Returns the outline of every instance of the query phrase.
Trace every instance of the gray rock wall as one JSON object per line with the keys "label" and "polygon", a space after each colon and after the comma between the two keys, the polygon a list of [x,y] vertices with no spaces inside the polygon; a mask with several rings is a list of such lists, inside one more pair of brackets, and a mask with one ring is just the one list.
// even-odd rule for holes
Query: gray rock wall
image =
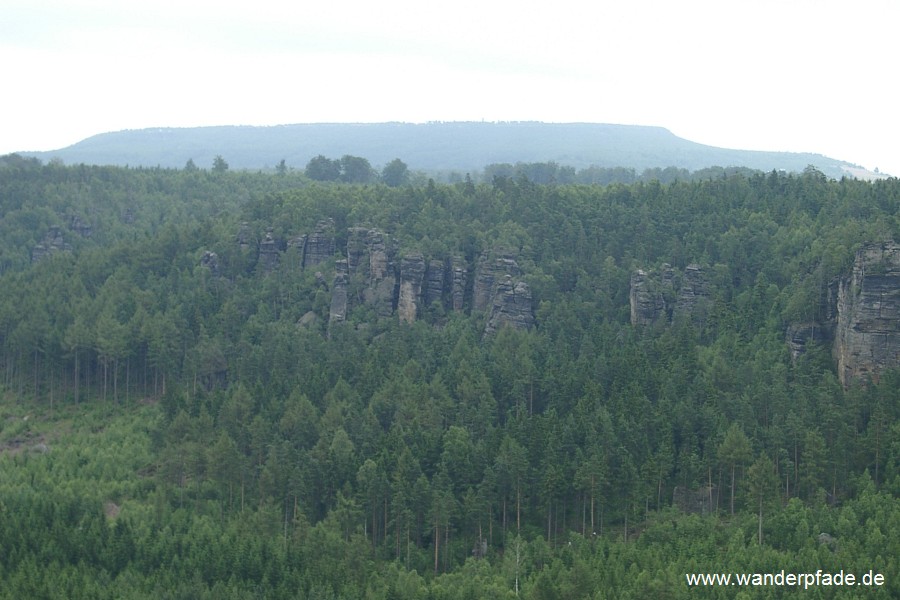
{"label": "gray rock wall", "polygon": [[491,308],[498,286],[507,275],[514,278],[521,278],[522,272],[515,258],[507,253],[501,253],[496,255],[492,253],[487,253],[481,256],[475,271],[472,304],[472,310],[479,313],[487,311]]}
{"label": "gray rock wall", "polygon": [[70,244],[66,242],[63,233],[59,227],[53,226],[47,232],[41,241],[33,247],[31,261],[35,263],[58,252],[69,252],[72,248]]}
{"label": "gray rock wall", "polygon": [[401,322],[411,323],[415,321],[418,316],[422,293],[422,286],[426,270],[424,257],[418,253],[402,257],[400,269],[400,279],[397,306],[397,313]]}
{"label": "gray rock wall", "polygon": [[446,277],[445,261],[441,260],[433,259],[428,262],[425,278],[423,293],[423,307],[431,306],[435,302],[443,306],[445,303],[444,299],[447,286],[445,281]]}
{"label": "gray rock wall", "polygon": [[269,229],[262,240],[259,245],[259,263],[264,273],[269,273],[275,269],[278,265],[280,260],[280,253],[275,240],[271,229]]}
{"label": "gray rock wall", "polygon": [[314,230],[307,238],[304,256],[304,267],[307,268],[326,262],[334,256],[335,252],[335,238],[334,221],[331,219],[326,219],[319,222]]}
{"label": "gray rock wall", "polygon": [[[352,227],[347,230],[346,258],[335,261],[328,320],[329,326],[345,321],[354,306],[364,305],[373,308],[378,317],[396,316],[400,321],[410,323],[422,317],[424,308],[436,302],[445,309],[460,311],[467,307],[486,316],[485,334],[490,334],[505,326],[528,329],[534,326],[533,301],[530,289],[521,279],[522,273],[515,256],[507,252],[488,252],[478,259],[471,288],[469,287],[471,266],[464,258],[457,256],[428,258],[417,252],[408,254],[397,261],[396,248],[389,235],[379,230],[365,227]],[[305,269],[333,260],[337,249],[333,219],[319,221],[313,233],[293,235],[281,243],[273,237],[272,229],[268,230],[263,240],[257,244],[260,272],[269,273],[281,264],[283,251],[294,247],[300,264],[287,267],[301,266]],[[243,222],[236,240],[244,249],[253,244],[249,224]],[[329,290],[325,274],[316,271],[317,282],[322,289]]]}
{"label": "gray rock wall", "polygon": [[451,260],[451,281],[450,286],[451,308],[455,311],[460,311],[464,309],[465,303],[465,298],[468,281],[468,267],[465,261],[462,257],[455,256]]}
{"label": "gray rock wall", "polygon": [[700,265],[691,263],[680,273],[668,265],[662,265],[660,272],[650,272],[638,269],[631,275],[629,297],[631,320],[633,326],[647,326],[658,322],[667,323],[679,320],[688,320],[696,324],[702,324],[705,320],[710,305],[710,288],[706,274]]}
{"label": "gray rock wall", "polygon": [[336,262],[335,267],[336,271],[331,290],[332,294],[329,315],[329,327],[337,323],[341,323],[345,321],[348,313],[348,269],[346,261],[341,260]]}
{"label": "gray rock wall", "polygon": [[900,366],[900,246],[895,241],[876,244],[867,244],[857,252],[851,272],[839,281],[837,292],[837,324],[834,345],[834,354],[837,361],[839,378],[846,387],[854,380],[870,378],[876,381],[884,369]]}
{"label": "gray rock wall", "polygon": [[697,324],[704,323],[708,312],[710,293],[707,277],[701,266],[695,263],[686,266],[679,287],[672,316],[673,320],[682,319],[687,319]]}
{"label": "gray rock wall", "polygon": [[508,274],[498,286],[492,302],[491,310],[485,326],[485,335],[492,335],[505,325],[516,329],[525,330],[531,329],[534,323],[532,294],[529,287],[525,282],[513,280]]}
{"label": "gray rock wall", "polygon": [[644,326],[651,325],[665,318],[665,311],[666,307],[660,287],[648,272],[639,269],[632,274],[630,282],[629,305],[630,303],[631,324],[635,326]]}

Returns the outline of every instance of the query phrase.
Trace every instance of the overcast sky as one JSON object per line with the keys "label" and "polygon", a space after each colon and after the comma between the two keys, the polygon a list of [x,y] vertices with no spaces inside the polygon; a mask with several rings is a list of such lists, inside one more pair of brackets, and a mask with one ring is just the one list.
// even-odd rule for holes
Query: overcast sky
{"label": "overcast sky", "polygon": [[396,0],[317,2],[202,0],[3,0],[0,10],[0,62],[4,92],[0,93],[0,152],[57,149],[102,132],[149,127],[219,125],[267,125],[316,122],[449,121],[453,120],[588,122],[662,126],[687,139],[720,147],[820,153],[900,176],[900,117],[897,109],[900,3],[895,0],[633,0],[475,1],[433,2]]}

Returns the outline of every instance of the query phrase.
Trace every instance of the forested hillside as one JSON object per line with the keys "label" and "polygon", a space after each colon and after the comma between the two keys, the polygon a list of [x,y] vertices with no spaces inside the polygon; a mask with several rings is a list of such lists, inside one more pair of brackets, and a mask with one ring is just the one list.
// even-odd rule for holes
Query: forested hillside
{"label": "forested hillside", "polygon": [[363,156],[380,167],[399,155],[414,169],[432,172],[474,172],[491,163],[542,162],[553,161],[579,170],[591,167],[643,169],[673,167],[696,170],[715,165],[800,172],[810,163],[833,178],[847,174],[854,165],[843,160],[810,153],[769,152],[719,148],[684,139],[661,127],[588,123],[494,122],[434,122],[422,124],[402,123],[337,123],[299,124],[264,127],[236,126],[184,128],[156,128],[103,133],[58,150],[29,154],[45,160],[60,159],[69,164],[86,164],[179,168],[191,158],[199,164],[211,164],[216,155],[226,156],[234,169],[273,169],[283,159],[289,167],[300,168],[314,155],[341,156],[347,154]]}
{"label": "forested hillside", "polygon": [[[889,598],[900,596],[900,423],[898,276],[892,241],[900,238],[900,181],[833,180],[811,167],[801,174],[711,171],[707,177],[600,184],[537,183],[523,172],[497,171],[489,182],[386,184],[312,181],[301,173],[65,166],[6,156],[0,175],[0,598],[709,598],[758,597]],[[815,572],[881,573],[884,584],[867,587],[689,587],[685,574]],[[878,352],[840,332],[872,326]],[[877,282],[879,316],[861,326],[870,293]],[[839,367],[842,348],[854,351],[855,369]]]}

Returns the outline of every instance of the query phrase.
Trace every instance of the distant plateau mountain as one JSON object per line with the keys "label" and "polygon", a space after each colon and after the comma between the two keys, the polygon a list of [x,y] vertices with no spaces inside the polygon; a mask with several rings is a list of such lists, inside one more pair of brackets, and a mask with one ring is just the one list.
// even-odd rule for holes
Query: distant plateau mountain
{"label": "distant plateau mountain", "polygon": [[301,124],[274,126],[225,126],[186,128],[157,128],[103,133],[56,151],[20,153],[46,160],[57,158],[68,164],[85,164],[180,168],[189,160],[201,167],[210,167],[216,155],[224,157],[232,169],[268,169],[284,160],[289,167],[302,168],[317,154],[336,159],[347,154],[366,158],[377,168],[399,157],[413,170],[474,172],[491,163],[552,162],[581,169],[592,166],[633,168],[639,172],[649,168],[679,167],[693,171],[712,166],[800,172],[811,164],[830,177],[852,176],[867,177],[867,172],[856,165],[817,154],[737,150],[708,146],[683,139],[660,127],[579,123],[502,122],[436,122],[424,124],[392,123],[366,124]]}

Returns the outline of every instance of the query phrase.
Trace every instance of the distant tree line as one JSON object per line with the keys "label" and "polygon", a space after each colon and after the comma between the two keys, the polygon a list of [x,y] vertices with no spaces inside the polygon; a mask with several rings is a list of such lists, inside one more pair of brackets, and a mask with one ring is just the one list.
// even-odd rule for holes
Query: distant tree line
{"label": "distant tree line", "polygon": [[379,175],[372,167],[367,159],[349,155],[345,155],[339,159],[331,159],[319,154],[308,162],[305,169],[306,176],[315,181],[340,182],[354,184],[367,184],[379,181],[391,187],[395,187],[405,184],[409,178],[408,166],[399,159],[395,159],[386,165]]}

